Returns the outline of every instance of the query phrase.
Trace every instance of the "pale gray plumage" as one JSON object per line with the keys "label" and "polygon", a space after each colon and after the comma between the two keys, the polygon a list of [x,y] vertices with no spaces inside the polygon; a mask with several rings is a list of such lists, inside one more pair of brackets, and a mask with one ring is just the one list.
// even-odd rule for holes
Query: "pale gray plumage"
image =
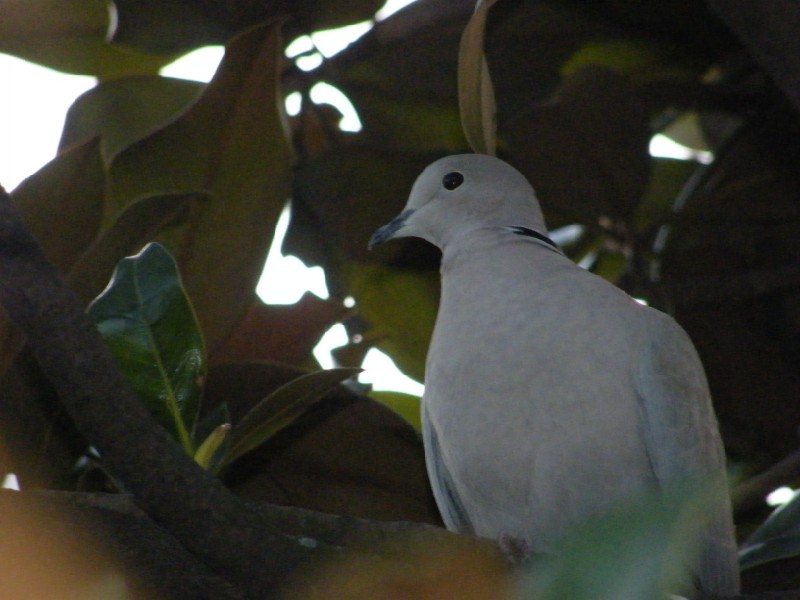
{"label": "pale gray plumage", "polygon": [[[688,336],[669,316],[638,304],[613,285],[575,265],[548,240],[544,220],[532,187],[520,173],[499,159],[483,155],[457,155],[434,162],[418,177],[402,215],[375,233],[371,245],[396,237],[417,236],[442,248],[442,292],[438,316],[427,359],[423,411],[423,432],[429,473],[437,502],[448,528],[496,539],[504,535],[523,539],[532,552],[546,552],[570,525],[640,493],[697,474],[720,480],[724,477],[724,456],[702,366]],[[722,489],[715,499],[716,511],[706,528],[703,563],[692,568],[699,589],[727,596],[738,592],[738,574],[729,500]]]}

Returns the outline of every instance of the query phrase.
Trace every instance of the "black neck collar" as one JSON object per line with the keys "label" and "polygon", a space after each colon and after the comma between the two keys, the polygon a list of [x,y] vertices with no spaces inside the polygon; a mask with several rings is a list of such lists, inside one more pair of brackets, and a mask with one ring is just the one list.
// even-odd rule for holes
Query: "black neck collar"
{"label": "black neck collar", "polygon": [[527,237],[534,238],[543,242],[555,249],[558,250],[557,244],[547,236],[527,227],[517,226],[507,226],[504,228],[515,234]]}

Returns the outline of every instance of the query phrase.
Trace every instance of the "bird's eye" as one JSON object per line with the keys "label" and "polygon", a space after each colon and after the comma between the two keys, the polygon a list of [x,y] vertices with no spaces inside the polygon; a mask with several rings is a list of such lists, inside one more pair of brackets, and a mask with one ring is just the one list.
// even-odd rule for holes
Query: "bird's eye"
{"label": "bird's eye", "polygon": [[450,172],[443,177],[442,183],[446,190],[453,190],[462,184],[464,180],[464,178],[462,174],[458,172]]}

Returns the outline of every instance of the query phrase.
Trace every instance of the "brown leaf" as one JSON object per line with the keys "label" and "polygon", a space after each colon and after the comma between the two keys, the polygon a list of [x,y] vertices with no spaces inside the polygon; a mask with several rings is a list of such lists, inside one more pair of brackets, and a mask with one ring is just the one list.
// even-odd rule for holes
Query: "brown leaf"
{"label": "brown leaf", "polygon": [[198,101],[175,121],[125,149],[114,157],[110,170],[110,190],[105,223],[106,227],[132,202],[140,198],[164,193],[209,191],[212,201],[196,205],[183,227],[161,234],[158,239],[168,247],[178,262],[187,291],[192,300],[209,347],[213,347],[236,326],[250,306],[279,215],[289,196],[291,151],[288,144],[279,86],[282,65],[280,23],[272,22],[244,32],[228,45],[222,64]]}
{"label": "brown leaf", "polygon": [[208,195],[204,193],[187,193],[185,194],[167,194],[143,198],[129,206],[109,228],[105,229],[72,266],[68,274],[68,280],[75,291],[87,304],[102,291],[107,284],[116,265],[124,257],[136,253],[165,227],[172,225],[186,217],[193,203],[208,201]]}
{"label": "brown leaf", "polygon": [[363,554],[347,553],[324,562],[291,586],[286,595],[287,600],[408,600],[441,600],[446,599],[473,600],[509,600],[522,597],[518,588],[519,584],[499,555],[493,555],[483,549],[468,547],[455,541],[423,542],[400,539],[397,548],[381,548],[380,556],[367,556]]}
{"label": "brown leaf", "polygon": [[330,326],[341,320],[348,312],[347,308],[336,302],[323,300],[310,293],[306,293],[294,305],[268,305],[258,300],[253,303],[243,319],[228,338],[210,352],[210,361],[214,364],[229,362],[268,361],[276,361],[300,366],[308,364],[313,349]]}
{"label": "brown leaf", "polygon": [[[68,270],[94,238],[99,230],[102,216],[105,179],[99,147],[99,139],[94,139],[65,150],[36,173],[23,181],[12,193],[12,197],[23,218],[41,246],[48,259],[64,273]],[[22,344],[22,337],[2,313],[0,317],[0,374],[7,370]]]}
{"label": "brown leaf", "polygon": [[96,138],[65,150],[36,173],[23,181],[11,194],[23,218],[41,246],[48,259],[64,273],[93,240],[99,231],[103,212],[103,197],[105,185],[105,175],[99,149],[100,140]]}

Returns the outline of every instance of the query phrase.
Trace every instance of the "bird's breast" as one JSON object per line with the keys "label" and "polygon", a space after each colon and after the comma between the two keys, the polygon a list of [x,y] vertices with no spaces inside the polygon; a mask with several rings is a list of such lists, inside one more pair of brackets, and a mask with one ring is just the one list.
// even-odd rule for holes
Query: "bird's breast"
{"label": "bird's breast", "polygon": [[[424,402],[440,440],[443,459],[463,489],[480,534],[494,536],[505,533],[537,538],[545,546],[573,522],[649,485],[653,481],[641,430],[641,408],[632,381],[640,341],[632,328],[619,326],[627,318],[636,318],[635,312],[626,316],[627,302],[619,292],[574,276],[576,272],[537,272],[508,274],[498,267],[495,277],[481,277],[481,286],[469,274],[447,273],[443,279],[441,304],[427,360]],[[593,310],[598,295],[609,294],[603,313]]]}

